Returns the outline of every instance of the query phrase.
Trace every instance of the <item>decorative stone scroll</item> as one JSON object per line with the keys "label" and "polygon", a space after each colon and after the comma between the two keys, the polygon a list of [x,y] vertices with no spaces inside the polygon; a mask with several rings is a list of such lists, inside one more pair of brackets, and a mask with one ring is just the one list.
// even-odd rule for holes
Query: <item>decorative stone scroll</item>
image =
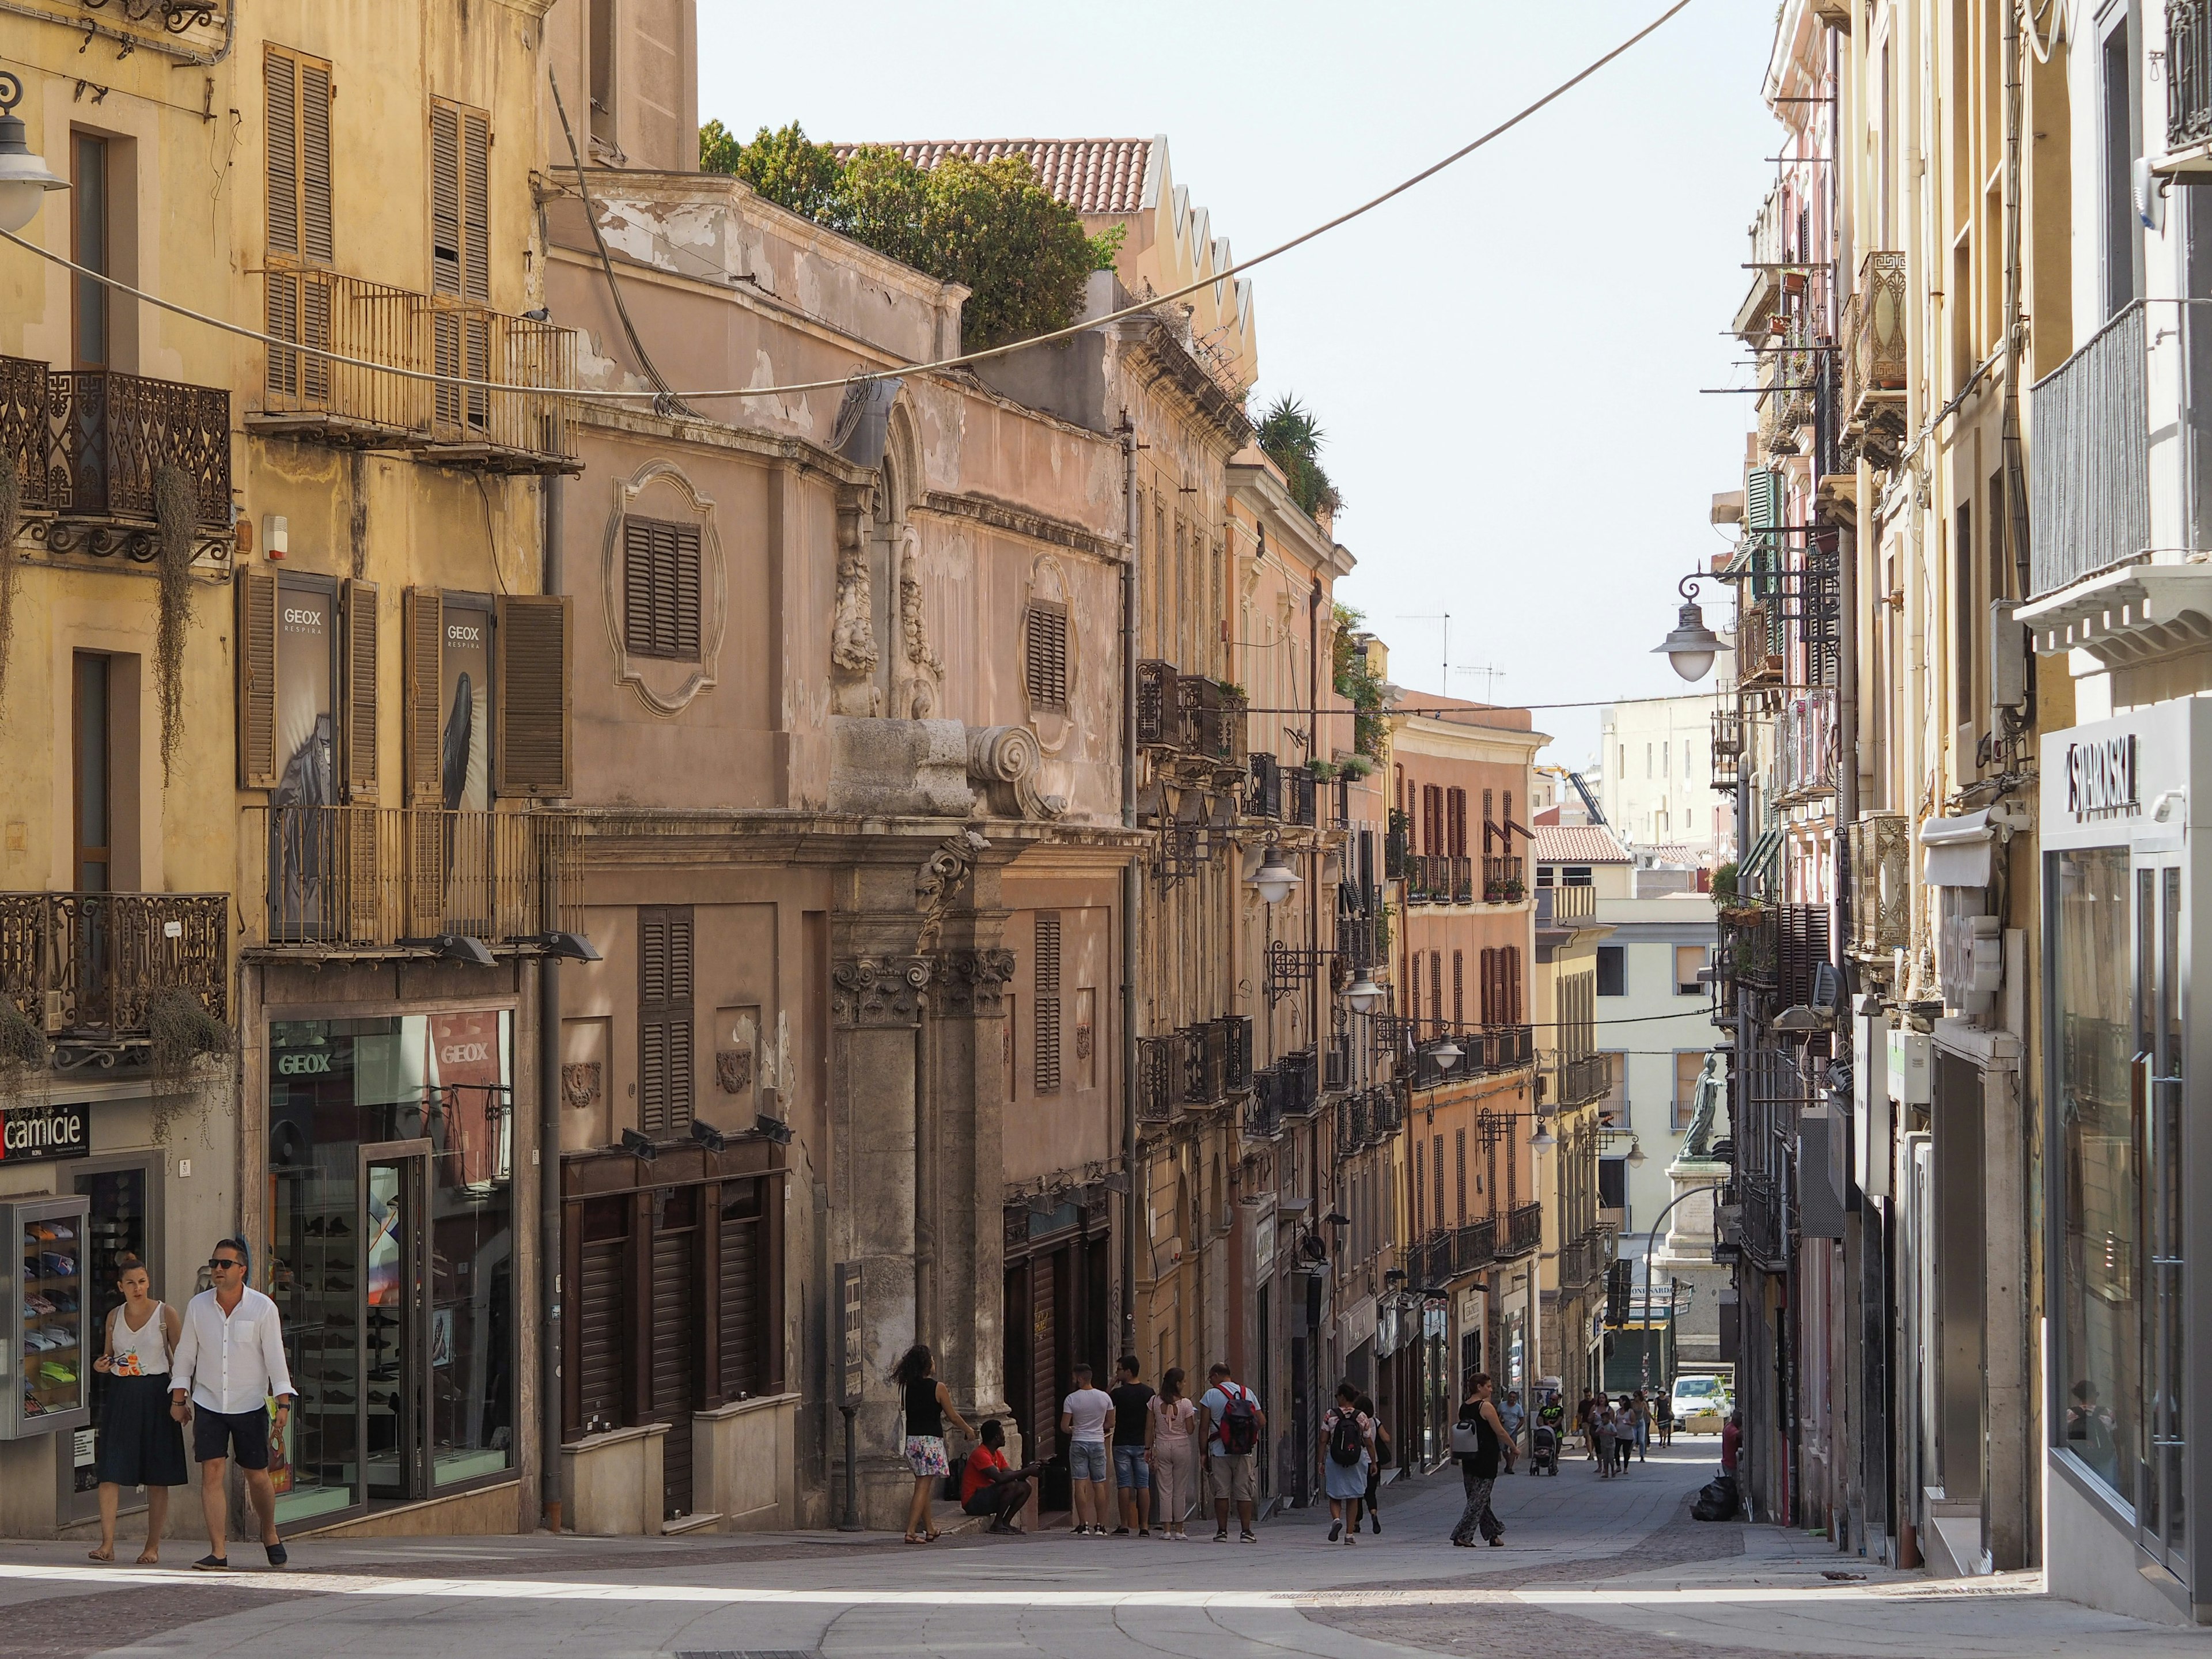
{"label": "decorative stone scroll", "polygon": [[938,958],[937,979],[945,988],[945,1012],[955,1014],[996,1015],[1002,1012],[1006,987],[1015,973],[1016,957],[1011,950],[998,948],[957,949],[943,952]]}
{"label": "decorative stone scroll", "polygon": [[915,948],[919,952],[933,950],[957,890],[971,873],[977,855],[989,846],[988,841],[977,830],[965,829],[939,842],[916,875],[915,907],[923,918]]}
{"label": "decorative stone scroll", "polygon": [[832,963],[832,1019],[841,1026],[908,1026],[918,1022],[924,996],[932,976],[932,962],[925,956],[896,956],[884,957],[843,957]]}
{"label": "decorative stone scroll", "polygon": [[1018,725],[969,729],[968,777],[980,787],[990,810],[1001,816],[1050,821],[1064,817],[1070,805],[1066,797],[1041,793],[1036,787],[1036,775],[1042,758],[1039,738],[1029,727]]}

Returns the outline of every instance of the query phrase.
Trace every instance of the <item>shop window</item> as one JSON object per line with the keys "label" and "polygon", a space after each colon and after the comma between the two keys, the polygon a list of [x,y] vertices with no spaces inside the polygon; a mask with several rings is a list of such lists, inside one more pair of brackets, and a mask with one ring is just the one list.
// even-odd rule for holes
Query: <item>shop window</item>
{"label": "shop window", "polygon": [[641,907],[638,913],[639,1000],[638,1112],[641,1132],[657,1139],[687,1133],[695,1109],[694,922],[690,907]]}

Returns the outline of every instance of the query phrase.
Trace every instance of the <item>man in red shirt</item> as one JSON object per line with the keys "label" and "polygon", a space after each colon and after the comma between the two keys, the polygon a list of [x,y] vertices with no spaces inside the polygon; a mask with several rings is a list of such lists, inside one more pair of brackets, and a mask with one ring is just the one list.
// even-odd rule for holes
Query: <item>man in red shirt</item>
{"label": "man in red shirt", "polygon": [[961,1498],[963,1512],[971,1516],[993,1516],[993,1533],[1019,1533],[1021,1529],[1013,1519],[1026,1506],[1033,1492],[1032,1481],[1042,1465],[1033,1462],[1018,1470],[1010,1468],[1005,1452],[1006,1437],[1003,1425],[994,1418],[980,1425],[980,1443],[963,1461],[961,1480]]}
{"label": "man in red shirt", "polygon": [[1741,1437],[1740,1413],[1732,1412],[1723,1431],[1721,1440],[1721,1468],[1724,1474],[1734,1475],[1737,1471]]}

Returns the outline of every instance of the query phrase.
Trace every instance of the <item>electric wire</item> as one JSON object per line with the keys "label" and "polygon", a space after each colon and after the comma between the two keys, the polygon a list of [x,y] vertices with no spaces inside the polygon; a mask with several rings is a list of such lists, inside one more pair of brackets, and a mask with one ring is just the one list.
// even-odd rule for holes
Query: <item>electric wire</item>
{"label": "electric wire", "polygon": [[1157,307],[1207,289],[1285,254],[1388,203],[1516,128],[1636,46],[1693,3],[1676,0],[1659,16],[1540,97],[1457,150],[1380,194],[1270,249],[1164,295],[1155,295],[1106,315],[1006,344],[929,362],[865,370],[836,379],[784,385],[681,392],[566,388],[518,384],[415,369],[365,360],[301,341],[283,339],[162,299],[25,240],[13,231],[0,230],[0,239],[83,277],[166,311],[244,338],[329,362],[455,388],[592,400],[656,400],[673,395],[684,401],[773,398],[808,392],[841,389],[857,383],[959,368],[1085,332],[1105,325],[1156,312]]}

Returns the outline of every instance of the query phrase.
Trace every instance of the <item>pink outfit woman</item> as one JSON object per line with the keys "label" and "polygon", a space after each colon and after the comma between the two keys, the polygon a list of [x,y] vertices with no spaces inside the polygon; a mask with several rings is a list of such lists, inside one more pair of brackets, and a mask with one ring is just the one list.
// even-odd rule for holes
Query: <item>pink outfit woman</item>
{"label": "pink outfit woman", "polygon": [[1157,1396],[1149,1403],[1156,1427],[1152,1454],[1153,1491],[1158,1526],[1181,1528],[1196,1498],[1197,1453],[1195,1433],[1197,1407],[1187,1399],[1170,1402]]}

